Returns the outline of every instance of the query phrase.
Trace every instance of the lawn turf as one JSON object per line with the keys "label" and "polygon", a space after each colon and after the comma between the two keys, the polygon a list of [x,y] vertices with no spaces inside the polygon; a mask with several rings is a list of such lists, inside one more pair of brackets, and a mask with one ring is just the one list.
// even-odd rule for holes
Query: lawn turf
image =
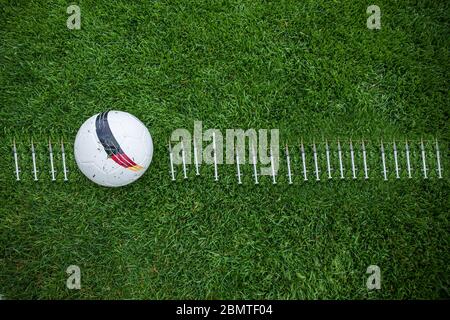
{"label": "lawn turf", "polygon": [[[0,1],[0,6],[0,201],[0,293],[4,298],[197,299],[313,299],[450,298],[448,146],[449,142],[449,2],[430,1],[376,1],[382,12],[381,31],[366,28],[366,1],[81,1],[82,30],[67,30],[67,1]],[[174,183],[170,182],[166,142],[174,128],[192,129],[194,120],[202,120],[204,128],[279,128],[283,143],[296,144],[301,136],[307,141],[339,138],[370,139],[439,138],[443,145],[444,179],[328,181],[272,185],[268,176],[256,187],[248,176],[241,187],[236,184],[232,166],[221,169],[221,180],[215,184],[211,174]],[[135,183],[115,190],[93,185],[76,170],[70,146],[81,123],[92,115],[112,108],[133,113],[149,127],[155,144],[153,163],[146,174]],[[40,151],[40,163],[45,163],[45,144],[49,136],[55,140],[65,137],[72,176],[70,182],[31,181],[29,154],[26,144],[32,136]],[[21,183],[14,180],[11,140],[17,138],[20,155],[29,162]],[[65,268],[74,264],[82,268],[82,290],[67,290]],[[366,290],[367,266],[374,264],[381,268],[382,290]]]}

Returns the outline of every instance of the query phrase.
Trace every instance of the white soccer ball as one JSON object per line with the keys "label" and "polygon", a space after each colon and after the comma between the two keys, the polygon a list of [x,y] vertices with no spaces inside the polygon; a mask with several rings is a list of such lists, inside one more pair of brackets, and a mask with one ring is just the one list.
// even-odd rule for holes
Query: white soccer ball
{"label": "white soccer ball", "polygon": [[142,122],[134,116],[128,113],[119,111],[109,111],[94,115],[85,122],[80,128],[76,136],[74,147],[74,153],[77,165],[83,174],[92,181],[103,186],[114,187],[124,186],[136,180],[143,175],[151,163],[153,152],[153,144],[151,136],[148,130]]}

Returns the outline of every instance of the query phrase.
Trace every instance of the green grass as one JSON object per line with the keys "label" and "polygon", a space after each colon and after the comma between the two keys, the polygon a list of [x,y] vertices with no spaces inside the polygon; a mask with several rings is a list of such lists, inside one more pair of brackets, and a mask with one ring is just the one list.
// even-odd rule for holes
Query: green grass
{"label": "green grass", "polygon": [[[135,1],[80,1],[83,29],[71,31],[66,28],[66,1],[0,1],[0,153],[0,294],[7,298],[196,299],[312,299],[449,298],[450,268],[448,148],[443,148],[444,180],[330,181],[271,185],[267,178],[257,187],[248,181],[241,187],[236,184],[232,167],[226,168],[219,183],[213,183],[211,175],[170,183],[166,141],[175,128],[192,128],[194,120],[202,120],[204,128],[279,128],[282,141],[295,145],[302,136],[306,141],[341,138],[370,139],[439,138],[445,146],[449,146],[449,3],[432,1],[376,1],[382,12],[382,30],[374,31],[366,28],[368,1]],[[111,108],[126,111],[138,116],[149,128],[155,143],[154,161],[146,174],[137,182],[121,189],[101,188],[89,182],[77,170],[70,151],[71,181],[52,183],[48,180],[15,182],[10,142],[16,136],[22,157],[29,156],[25,143],[32,135],[44,153],[46,139],[64,137],[70,147],[79,126],[91,115]],[[376,292],[366,290],[366,268],[373,263],[381,267],[383,288]],[[82,290],[66,290],[67,266],[77,264],[82,271]]]}

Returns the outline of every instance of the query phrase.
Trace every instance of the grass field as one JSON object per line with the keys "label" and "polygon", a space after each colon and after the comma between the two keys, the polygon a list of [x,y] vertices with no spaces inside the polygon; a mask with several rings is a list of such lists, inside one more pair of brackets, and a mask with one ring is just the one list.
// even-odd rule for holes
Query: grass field
{"label": "grass field", "polygon": [[[259,187],[249,183],[238,186],[232,173],[215,183],[210,175],[174,183],[170,182],[166,142],[175,128],[192,129],[194,120],[202,120],[204,128],[278,128],[283,142],[295,144],[301,139],[400,139],[439,138],[443,145],[449,145],[449,1],[134,1],[76,1],[81,9],[81,30],[67,29],[67,1],[0,1],[0,222],[0,294],[7,299],[175,299],[366,299],[449,298],[450,266],[448,148],[443,148],[444,179],[328,181],[271,185],[268,178]],[[98,187],[78,173],[70,149],[79,126],[91,115],[111,108],[133,113],[149,127],[156,148],[151,166],[140,181],[116,190]],[[15,136],[22,156],[30,156],[26,144],[32,136],[43,152],[48,136],[67,140],[72,179],[67,183],[48,180],[15,182],[10,144]],[[66,289],[66,267],[77,264],[82,272],[81,290]],[[368,292],[366,267],[375,264],[381,268],[382,289]],[[368,30],[366,8],[373,3],[381,8],[381,30]]]}

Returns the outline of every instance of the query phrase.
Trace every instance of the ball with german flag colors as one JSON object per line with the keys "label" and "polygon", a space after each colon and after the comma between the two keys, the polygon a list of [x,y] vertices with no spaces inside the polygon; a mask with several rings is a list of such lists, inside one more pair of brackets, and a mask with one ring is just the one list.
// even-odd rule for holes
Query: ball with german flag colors
{"label": "ball with german flag colors", "polygon": [[138,119],[134,116],[126,112],[118,111],[109,111],[96,114],[83,123],[76,136],[74,147],[74,152],[77,165],[84,175],[91,180],[99,185],[111,187],[117,187],[126,185],[136,180],[141,177],[151,163],[153,152],[153,144],[151,136],[145,125]]}

